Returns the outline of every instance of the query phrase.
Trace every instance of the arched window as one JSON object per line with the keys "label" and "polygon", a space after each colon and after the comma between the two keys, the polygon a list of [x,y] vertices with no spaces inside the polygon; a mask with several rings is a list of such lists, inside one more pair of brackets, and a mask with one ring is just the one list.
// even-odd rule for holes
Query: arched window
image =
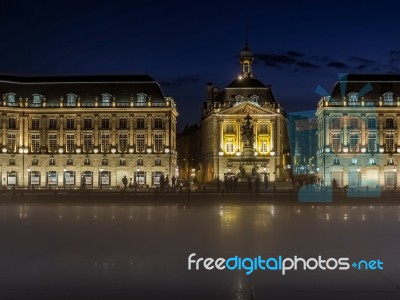
{"label": "arched window", "polygon": [[137,165],[139,166],[143,165],[143,159],[142,158],[138,158],[137,161]]}
{"label": "arched window", "polygon": [[77,95],[73,94],[74,93],[71,93],[67,94],[67,100],[66,105],[69,106],[75,106],[76,104]]}
{"label": "arched window", "polygon": [[358,93],[350,93],[349,96],[349,105],[358,105]]}
{"label": "arched window", "polygon": [[138,93],[137,96],[137,106],[146,106],[146,101],[147,95],[143,93]]}
{"label": "arched window", "polygon": [[388,92],[384,94],[383,95],[384,101],[384,105],[392,106],[393,104],[393,93],[389,92]]}

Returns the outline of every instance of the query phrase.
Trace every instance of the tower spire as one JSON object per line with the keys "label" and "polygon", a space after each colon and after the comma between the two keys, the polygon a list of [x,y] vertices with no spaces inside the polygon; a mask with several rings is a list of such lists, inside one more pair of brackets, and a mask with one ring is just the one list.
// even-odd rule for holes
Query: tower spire
{"label": "tower spire", "polygon": [[248,26],[247,17],[246,15],[245,22],[245,48],[241,51],[240,56],[240,62],[242,66],[242,71],[241,78],[251,78],[253,77],[252,70],[253,55],[252,53],[248,47]]}
{"label": "tower spire", "polygon": [[248,26],[247,15],[245,18],[245,48],[248,48]]}

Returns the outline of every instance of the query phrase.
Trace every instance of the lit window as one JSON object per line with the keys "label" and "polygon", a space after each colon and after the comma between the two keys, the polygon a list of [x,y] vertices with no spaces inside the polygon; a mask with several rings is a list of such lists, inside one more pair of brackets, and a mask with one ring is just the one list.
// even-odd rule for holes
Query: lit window
{"label": "lit window", "polygon": [[17,96],[13,93],[8,93],[7,96],[6,95],[8,105],[11,105],[12,106],[16,104],[16,97],[14,96]]}
{"label": "lit window", "polygon": [[226,153],[231,154],[234,152],[233,138],[227,138],[226,141]]}
{"label": "lit window", "polygon": [[142,93],[138,93],[140,94],[137,94],[137,106],[146,106],[146,99],[147,95]]}
{"label": "lit window", "polygon": [[162,152],[163,150],[163,134],[155,134],[154,137],[154,151],[157,152]]}
{"label": "lit window", "polygon": [[358,159],[355,157],[353,157],[352,160],[352,165],[357,165],[358,163]]}
{"label": "lit window", "polygon": [[102,106],[109,106],[111,101],[111,95],[106,93],[103,93],[102,96]]}
{"label": "lit window", "polygon": [[49,134],[48,141],[48,151],[51,152],[56,152],[57,150],[58,142],[58,138],[57,134]]}
{"label": "lit window", "polygon": [[33,97],[33,105],[40,105],[42,100],[42,95],[36,94],[34,94]]}
{"label": "lit window", "polygon": [[75,135],[73,134],[67,134],[66,137],[66,152],[69,153],[74,152],[75,150]]}
{"label": "lit window", "polygon": [[139,152],[144,152],[145,150],[145,135],[143,134],[137,134],[136,137],[136,151]]}
{"label": "lit window", "polygon": [[349,95],[349,105],[357,105],[358,103],[358,94],[356,93],[352,93],[350,94]]}
{"label": "lit window", "polygon": [[119,146],[119,151],[122,152],[126,152],[128,149],[128,135],[126,134],[119,134],[119,138],[118,142]]}
{"label": "lit window", "polygon": [[382,96],[384,96],[384,105],[387,105],[392,106],[393,104],[393,93],[389,92],[387,93],[386,93]]}
{"label": "lit window", "polygon": [[386,133],[385,138],[385,150],[388,152],[393,152],[394,150],[394,134],[392,133]]}
{"label": "lit window", "polygon": [[369,165],[376,165],[376,159],[373,157],[372,156],[369,160]]}
{"label": "lit window", "polygon": [[341,150],[341,134],[339,133],[335,133],[331,134],[331,139],[332,151],[336,152]]}
{"label": "lit window", "polygon": [[350,152],[357,152],[359,147],[358,148],[359,144],[359,135],[357,134],[350,134],[349,138],[350,146]]}
{"label": "lit window", "polygon": [[267,140],[265,139],[261,139],[260,142],[260,152],[262,153],[266,153],[268,151],[267,144]]}
{"label": "lit window", "polygon": [[76,104],[77,95],[73,94],[67,94],[67,106],[75,106]]}
{"label": "lit window", "polygon": [[389,157],[388,159],[387,157],[387,165],[394,165],[394,158],[393,157]]}
{"label": "lit window", "polygon": [[105,153],[110,151],[110,135],[108,134],[103,133],[102,135],[101,133],[101,152]]}
{"label": "lit window", "polygon": [[32,134],[31,137],[31,152],[36,153],[40,152],[40,135],[38,134]]}
{"label": "lit window", "polygon": [[12,133],[8,133],[7,136],[7,151],[10,152],[16,152],[16,134]]}

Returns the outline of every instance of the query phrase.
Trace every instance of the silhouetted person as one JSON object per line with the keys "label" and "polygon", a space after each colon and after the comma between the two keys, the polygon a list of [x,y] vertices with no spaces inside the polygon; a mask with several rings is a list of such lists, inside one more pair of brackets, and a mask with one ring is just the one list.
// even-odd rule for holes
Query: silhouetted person
{"label": "silhouetted person", "polygon": [[171,179],[172,187],[174,189],[175,189],[176,183],[176,178],[174,174]]}
{"label": "silhouetted person", "polygon": [[160,184],[160,188],[163,192],[165,185],[165,178],[163,174],[161,175],[160,176],[160,180],[159,178]]}
{"label": "silhouetted person", "polygon": [[81,187],[84,191],[86,188],[86,179],[84,175],[82,175],[81,180]]}
{"label": "silhouetted person", "polygon": [[335,189],[337,188],[337,182],[335,178],[332,180],[332,188]]}
{"label": "silhouetted person", "polygon": [[128,182],[128,180],[126,176],[125,175],[122,179],[122,182],[124,186],[124,190],[126,190]]}

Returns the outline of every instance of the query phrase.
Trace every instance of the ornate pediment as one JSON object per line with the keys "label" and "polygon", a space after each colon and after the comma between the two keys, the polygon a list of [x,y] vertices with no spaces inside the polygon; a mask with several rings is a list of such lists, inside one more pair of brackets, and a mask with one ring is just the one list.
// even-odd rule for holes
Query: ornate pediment
{"label": "ornate pediment", "polygon": [[248,102],[244,102],[224,109],[221,109],[220,114],[225,114],[230,115],[234,114],[241,115],[248,115],[267,114],[277,114],[274,109],[274,108],[270,106],[266,107],[262,107],[256,104],[255,104]]}

